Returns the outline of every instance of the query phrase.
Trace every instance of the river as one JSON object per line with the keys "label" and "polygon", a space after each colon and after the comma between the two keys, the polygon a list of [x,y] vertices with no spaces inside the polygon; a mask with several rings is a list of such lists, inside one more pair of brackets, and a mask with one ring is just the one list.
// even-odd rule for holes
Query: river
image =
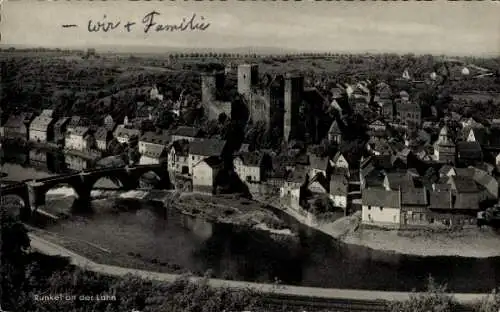
{"label": "river", "polygon": [[[214,224],[195,218],[187,218],[171,209],[166,219],[145,204],[132,211],[118,213],[109,209],[112,203],[100,200],[92,202],[95,212],[92,216],[73,218],[48,226],[47,230],[73,237],[83,237],[103,247],[134,254],[195,272],[204,272],[210,269],[216,277],[254,281],[274,281],[275,277],[287,284],[322,287],[409,291],[413,289],[423,289],[430,274],[439,282],[446,282],[450,290],[457,292],[488,292],[500,284],[500,258],[424,257],[402,255],[388,252],[372,250],[364,247],[343,244],[320,232],[302,225],[286,214],[276,211],[292,230],[299,233],[299,241],[275,241],[262,232],[239,228],[230,225]],[[46,176],[55,165],[50,163],[34,168],[29,165],[29,156],[16,154],[15,159],[23,159],[24,166],[10,163],[5,164],[1,171],[9,175],[3,179],[20,181],[29,178]],[[60,188],[62,196],[72,195]],[[47,161],[52,161],[58,157],[46,157]],[[51,194],[56,195],[55,189]]]}

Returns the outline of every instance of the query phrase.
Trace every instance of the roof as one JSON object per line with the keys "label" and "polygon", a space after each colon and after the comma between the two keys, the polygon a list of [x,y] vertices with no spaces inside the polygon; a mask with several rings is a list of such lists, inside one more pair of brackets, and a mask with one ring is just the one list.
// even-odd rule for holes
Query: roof
{"label": "roof", "polygon": [[189,153],[189,143],[188,141],[178,140],[179,141],[174,141],[171,145],[171,146],[175,151],[176,155],[181,156],[187,156]]}
{"label": "roof", "polygon": [[305,182],[307,174],[308,174],[307,169],[305,166],[299,166],[296,166],[295,170],[291,171],[287,176],[286,179],[288,182],[303,183]]}
{"label": "roof", "polygon": [[155,158],[161,157],[162,155],[166,150],[166,146],[162,145],[147,145],[145,148],[143,153],[142,154],[142,155]]}
{"label": "roof", "polygon": [[342,134],[342,132],[340,130],[337,120],[333,120],[333,121],[329,129],[328,133],[333,134]]}
{"label": "roof", "polygon": [[207,164],[207,165],[213,169],[220,166],[222,163],[221,159],[219,157],[215,156],[212,156],[205,158],[196,164],[195,166],[200,163],[203,162]]}
{"label": "roof", "polygon": [[408,174],[409,173],[405,171],[403,172],[390,172],[386,173],[386,176],[389,186],[390,189],[395,190],[401,189],[402,190],[413,189],[414,187],[414,183],[412,177]]}
{"label": "roof", "polygon": [[491,175],[489,174],[485,171],[478,169],[474,169],[474,176],[473,178],[476,183],[480,185],[484,188],[492,195],[496,198],[497,196],[498,198],[499,185],[498,181]]}
{"label": "roof", "polygon": [[51,117],[43,116],[45,115],[40,115],[35,118],[30,125],[30,130],[45,131],[46,131],[48,126],[50,125],[53,119]]}
{"label": "roof", "polygon": [[470,168],[454,168],[454,170],[457,176],[464,177],[474,178],[473,177],[475,172],[474,168],[468,167]]}
{"label": "roof", "polygon": [[87,135],[89,131],[89,128],[87,127],[78,126],[74,128],[74,129],[71,133],[72,135],[83,136]]}
{"label": "roof", "polygon": [[189,143],[189,154],[195,155],[208,156],[221,156],[223,152],[226,142],[225,140],[220,140],[211,138],[209,139],[196,139]]}
{"label": "roof", "polygon": [[62,126],[66,124],[70,121],[70,118],[68,117],[63,117],[56,121],[55,125],[53,126],[57,128]]}
{"label": "roof", "polygon": [[240,158],[243,164],[243,165],[248,166],[259,167],[261,162],[262,156],[259,152],[255,151],[257,152],[244,152],[239,154],[236,157]]}
{"label": "roof", "polygon": [[195,137],[199,134],[200,130],[194,127],[182,126],[179,127],[173,131],[172,135],[188,137]]}
{"label": "roof", "polygon": [[123,125],[119,125],[116,129],[114,133],[114,136],[118,138],[119,137],[126,137],[139,136],[140,134],[140,130],[136,129],[125,128],[125,126]]}
{"label": "roof", "polygon": [[98,140],[106,140],[108,138],[109,130],[104,127],[99,127],[94,134],[95,139]]}
{"label": "roof", "polygon": [[420,105],[412,101],[396,101],[396,105],[397,111],[416,111],[420,112]]}
{"label": "roof", "polygon": [[456,189],[457,193],[469,193],[478,192],[479,190],[475,182],[472,178],[468,177],[460,176],[454,176],[450,177],[450,182],[452,182]]}
{"label": "roof", "polygon": [[24,123],[24,116],[22,115],[11,115],[3,127],[10,128],[17,128],[23,125]]}
{"label": "roof", "polygon": [[459,142],[457,145],[457,149],[459,158],[468,158],[477,159],[482,157],[482,150],[480,144],[477,142]]}
{"label": "roof", "polygon": [[460,193],[453,197],[454,201],[453,205],[454,209],[458,209],[473,210],[479,209],[480,195],[480,193]]}
{"label": "roof", "polygon": [[142,142],[157,144],[167,146],[170,141],[170,136],[165,133],[161,133],[161,134],[154,132],[148,131],[150,132],[146,132],[141,136],[139,141]]}
{"label": "roof", "polygon": [[445,164],[447,165],[442,166],[439,171],[439,174],[442,175],[447,175],[453,168],[454,170],[454,167],[450,165]]}
{"label": "roof", "polygon": [[429,208],[432,209],[451,209],[452,207],[452,196],[450,192],[448,191],[430,191],[429,194]]}
{"label": "roof", "polygon": [[474,137],[476,141],[477,142],[482,145],[487,144],[488,138],[488,134],[487,129],[483,127],[484,128],[471,127],[468,127],[464,128],[464,134],[466,137],[467,138],[472,130]]}
{"label": "roof", "polygon": [[347,195],[348,191],[348,186],[349,186],[347,178],[343,175],[332,175],[330,179],[330,194],[335,195]]}
{"label": "roof", "polygon": [[406,190],[401,192],[401,197],[402,205],[427,205],[427,190],[424,188],[415,188],[411,190]]}
{"label": "roof", "polygon": [[325,170],[327,169],[329,160],[328,157],[321,157],[314,154],[309,154],[309,158],[310,168],[320,170]]}
{"label": "roof", "polygon": [[69,122],[68,127],[72,127],[73,128],[79,126],[81,118],[80,116],[72,116]]}
{"label": "roof", "polygon": [[364,205],[385,207],[392,208],[400,208],[400,200],[398,191],[387,191],[381,188],[367,188],[362,191],[362,204]]}

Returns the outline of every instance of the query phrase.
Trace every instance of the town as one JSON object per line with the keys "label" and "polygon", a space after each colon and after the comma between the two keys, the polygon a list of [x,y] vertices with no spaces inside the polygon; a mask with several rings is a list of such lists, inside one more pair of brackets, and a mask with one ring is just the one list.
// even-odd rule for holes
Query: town
{"label": "town", "polygon": [[[227,64],[219,69],[201,73],[201,96],[197,112],[202,112],[211,128],[185,124],[183,117],[187,111],[189,91],[184,88],[177,99],[167,98],[156,84],[143,88],[142,101],[133,102],[133,115],[120,119],[107,113],[97,123],[84,115],[61,115],[48,108],[40,112],[23,112],[10,114],[0,129],[4,145],[28,142],[38,148],[63,150],[68,169],[77,171],[95,167],[138,164],[164,164],[179,187],[196,193],[211,194],[235,192],[289,211],[311,225],[328,219],[332,212],[341,211],[345,216],[360,212],[362,225],[400,229],[405,228],[461,228],[478,224],[498,224],[498,166],[500,162],[500,119],[492,118],[481,122],[453,111],[424,103],[406,91],[426,87],[443,88],[452,79],[477,80],[490,74],[489,70],[472,65],[476,77],[465,64],[452,60],[443,62],[445,72],[439,76],[433,71],[425,81],[414,81],[407,67],[393,86],[383,81],[375,82],[367,79],[350,83],[339,82],[327,91],[320,81],[314,86],[300,74],[273,75],[259,72],[259,66],[253,63]],[[231,102],[224,93],[227,75],[235,75],[237,95]],[[43,154],[36,149],[30,150],[30,161],[43,161]]]}

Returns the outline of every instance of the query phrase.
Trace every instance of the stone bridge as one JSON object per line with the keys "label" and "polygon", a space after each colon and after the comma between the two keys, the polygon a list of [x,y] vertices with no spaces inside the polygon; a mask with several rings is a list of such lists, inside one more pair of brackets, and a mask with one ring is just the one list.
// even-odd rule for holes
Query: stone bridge
{"label": "stone bridge", "polygon": [[24,206],[21,212],[21,216],[31,215],[38,207],[45,204],[46,195],[49,190],[59,185],[70,185],[75,191],[79,202],[90,202],[91,192],[96,182],[102,178],[109,178],[112,180],[118,180],[121,184],[121,188],[125,190],[132,190],[139,187],[139,182],[142,176],[146,173],[151,172],[155,173],[159,180],[158,188],[167,189],[172,187],[170,176],[166,166],[157,164],[151,165],[142,165],[106,168],[90,169],[75,173],[53,176],[45,178],[33,180],[27,180],[0,188],[0,194],[3,199],[6,196],[16,196],[23,200]]}

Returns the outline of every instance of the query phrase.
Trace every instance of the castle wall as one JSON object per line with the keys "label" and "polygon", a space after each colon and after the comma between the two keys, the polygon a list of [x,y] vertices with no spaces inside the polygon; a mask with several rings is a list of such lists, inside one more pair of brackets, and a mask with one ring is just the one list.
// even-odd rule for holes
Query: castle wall
{"label": "castle wall", "polygon": [[301,76],[290,76],[290,75],[285,78],[284,105],[284,123],[283,132],[284,140],[287,141],[294,138],[297,127],[299,123],[299,110],[302,103],[304,86],[304,78]]}

